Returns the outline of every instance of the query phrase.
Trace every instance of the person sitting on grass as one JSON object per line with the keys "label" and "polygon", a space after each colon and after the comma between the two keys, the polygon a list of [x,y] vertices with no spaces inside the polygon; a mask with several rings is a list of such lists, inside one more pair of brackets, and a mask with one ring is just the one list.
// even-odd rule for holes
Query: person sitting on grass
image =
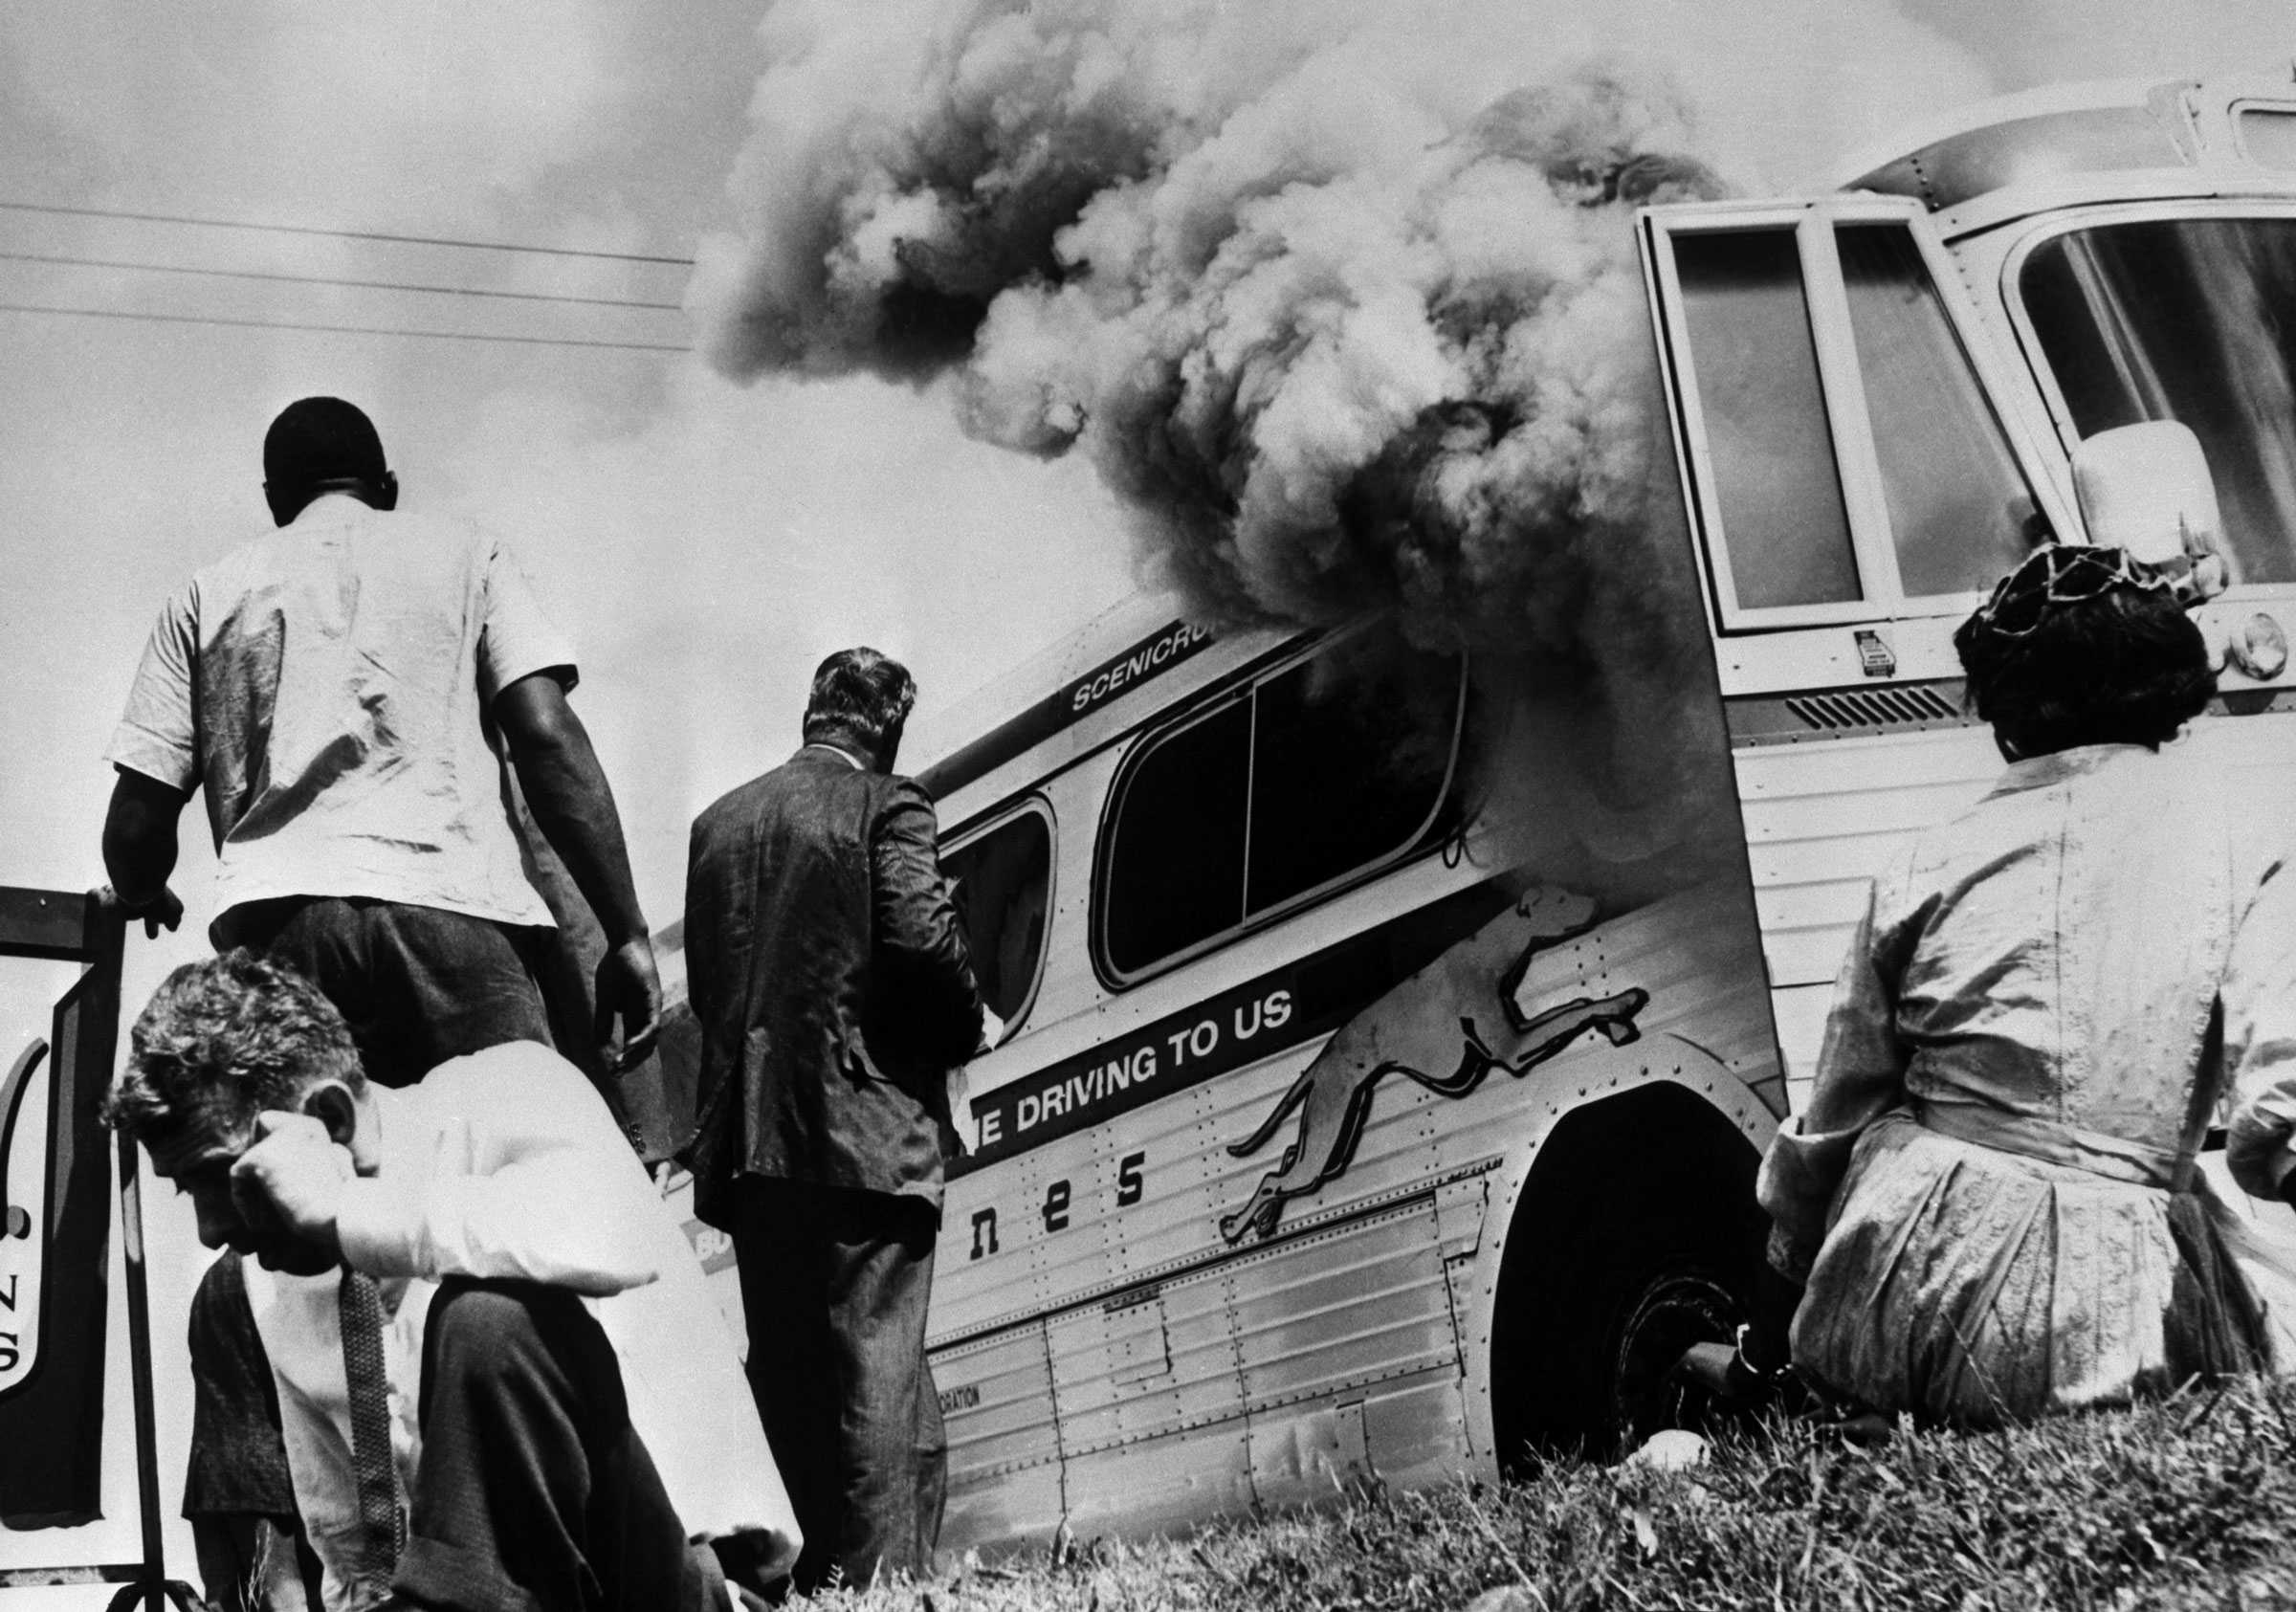
{"label": "person sitting on grass", "polygon": [[799,1534],[745,1395],[733,1347],[677,1226],[593,1087],[575,1067],[538,1042],[511,1041],[443,1063],[416,1086],[393,1090],[366,1079],[344,1017],[316,986],[286,966],[240,948],[172,971],[132,1027],[130,1059],[105,1096],[105,1117],[190,1200],[203,1244],[236,1251],[281,1413],[293,1501],[318,1560],[327,1612],[364,1612],[370,1607],[691,1609],[726,1605],[725,1556],[740,1578],[762,1579],[795,1557]]}
{"label": "person sitting on grass", "polygon": [[[2296,1187],[2296,874],[2287,871],[2277,810],[2245,809],[2180,732],[2215,690],[2210,659],[2169,575],[2117,549],[2049,543],[2028,557],[1954,635],[1972,698],[2008,766],[1978,805],[1910,842],[1880,872],[1839,979],[1808,1104],[1773,1140],[1758,1177],[1777,1272],[1806,1284],[1791,1320],[1791,1362],[1807,1381],[1871,1410],[1978,1426],[2169,1393],[2189,1380],[2273,1366],[2288,1356],[2288,1306],[2260,1300],[2296,1292],[2197,1172],[2196,1154],[2229,1081],[2240,1090],[2233,1166],[2252,1192]],[[1784,1348],[1755,1326],[1742,1364],[1776,1368]]]}

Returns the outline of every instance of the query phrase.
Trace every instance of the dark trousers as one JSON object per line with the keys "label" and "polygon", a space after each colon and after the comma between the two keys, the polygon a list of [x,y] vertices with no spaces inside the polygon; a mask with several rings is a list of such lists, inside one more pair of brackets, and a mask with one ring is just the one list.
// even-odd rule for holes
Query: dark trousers
{"label": "dark trousers", "polygon": [[408,1538],[392,1589],[408,1605],[467,1612],[687,1612],[723,1604],[722,1581],[693,1548],[629,1415],[618,1361],[601,1328],[576,1294],[531,1284],[448,1280],[433,1298],[425,1328],[420,1411],[423,1447],[411,1489]]}
{"label": "dark trousers", "polygon": [[226,1250],[210,1266],[192,1298],[187,1334],[192,1363],[193,1415],[190,1456],[181,1509],[192,1527],[194,1549],[208,1601],[218,1612],[298,1612],[319,1604],[319,1565],[304,1540],[281,1436],[274,1380],[248,1301],[240,1254]]}
{"label": "dark trousers", "polygon": [[241,945],[266,953],[310,979],[345,1017],[367,1077],[388,1087],[410,1086],[446,1059],[515,1040],[552,1044],[549,1023],[533,967],[537,944],[548,932],[529,932],[439,909],[365,898],[294,897],[237,905],[215,919],[210,934],[219,951]]}
{"label": "dark trousers", "polygon": [[938,1402],[923,1349],[938,1215],[923,1199],[745,1177],[736,1197],[734,1239],[749,1341],[747,1370],[757,1406],[806,1543],[792,1575],[796,1589],[808,1595],[838,1575],[848,1586],[866,1586],[882,1574],[929,1572],[945,1497],[946,1448]]}

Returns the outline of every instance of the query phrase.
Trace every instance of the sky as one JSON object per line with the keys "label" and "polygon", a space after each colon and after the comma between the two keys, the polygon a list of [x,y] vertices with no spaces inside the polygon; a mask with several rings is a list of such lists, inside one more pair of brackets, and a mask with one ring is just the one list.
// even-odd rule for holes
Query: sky
{"label": "sky", "polygon": [[[111,779],[100,756],[159,603],[193,570],[264,529],[258,446],[271,415],[296,396],[323,391],[359,401],[378,422],[409,507],[457,509],[502,533],[581,652],[575,698],[620,798],[643,902],[658,926],[680,912],[686,827],[700,806],[791,750],[809,668],[829,649],[867,641],[910,662],[928,707],[951,701],[1147,585],[1117,506],[1082,456],[1033,458],[966,437],[944,383],[723,377],[697,356],[685,304],[693,258],[740,233],[749,198],[806,113],[772,69],[838,28],[841,69],[863,78],[903,53],[902,18],[963,11],[972,0],[785,6],[770,24],[759,0],[566,0],[546,10],[466,0],[221,0],[196,7],[0,0],[0,883],[77,890],[100,881],[98,835]],[[1702,112],[1711,156],[1743,188],[1809,185],[1893,125],[1970,99],[2078,77],[2288,71],[2296,38],[2284,0],[1932,0],[1694,4],[1574,8],[1555,49],[1599,50],[1676,72]],[[185,818],[184,933],[131,946],[125,995],[132,1011],[166,967],[201,952],[211,861],[196,811]],[[1358,29],[1401,0],[1259,0],[1271,30]],[[195,1269],[180,1226],[156,1207],[155,1258]],[[160,1280],[159,1334],[175,1336],[188,1277]],[[1200,0],[1189,10],[1249,30],[1249,11]],[[1115,0],[1062,0],[1047,10],[1124,11]]]}
{"label": "sky", "polygon": [[[754,121],[770,137],[793,119],[760,94],[770,60],[758,0],[641,8],[585,0],[539,12],[459,0],[398,0],[352,9],[250,0],[192,9],[6,0],[0,61],[0,351],[14,406],[0,415],[0,629],[10,674],[0,709],[2,880],[75,889],[99,880],[96,838],[110,780],[99,756],[158,603],[192,570],[264,528],[256,453],[271,414],[308,391],[350,396],[376,417],[411,507],[457,508],[503,533],[582,653],[577,698],[620,796],[643,898],[657,925],[680,910],[684,828],[696,808],[788,749],[810,666],[841,643],[865,640],[911,661],[929,707],[951,700],[1132,592],[1140,581],[1113,500],[1077,459],[1041,461],[968,440],[941,391],[865,379],[725,381],[690,351],[686,266],[705,240],[739,232],[736,170]],[[1830,7],[1797,1],[1696,13],[1692,53],[1660,3],[1617,10],[1610,35],[1557,41],[1677,67],[1707,109],[1712,150],[1742,186],[1808,184],[1841,152],[1935,106],[2061,77],[2286,64],[2296,34],[2268,5],[2228,0],[2202,9],[1923,0]],[[1292,3],[1285,27],[1342,31],[1382,8],[1357,0]],[[195,919],[206,918],[207,851],[190,832],[180,885]],[[772,49],[787,54],[792,17],[844,10],[784,5]],[[847,53],[865,75],[879,45],[863,31]],[[769,169],[776,148],[763,137],[747,162]]]}

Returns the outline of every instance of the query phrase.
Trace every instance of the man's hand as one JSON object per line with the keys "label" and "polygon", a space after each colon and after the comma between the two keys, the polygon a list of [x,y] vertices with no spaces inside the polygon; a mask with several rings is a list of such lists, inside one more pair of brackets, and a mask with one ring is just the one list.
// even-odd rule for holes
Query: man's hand
{"label": "man's hand", "polygon": [[950,1067],[944,1078],[944,1088],[950,1118],[950,1127],[959,1154],[967,1156],[977,1153],[981,1148],[980,1126],[970,1099],[968,1066],[960,1064]]}
{"label": "man's hand", "polygon": [[137,904],[131,904],[108,883],[93,892],[101,912],[124,921],[140,917],[144,923],[147,938],[155,938],[162,929],[173,932],[179,925],[185,911],[183,904],[170,888],[163,882],[156,894]]}
{"label": "man's hand", "polygon": [[232,1169],[232,1193],[250,1227],[278,1231],[335,1264],[342,1257],[337,1217],[343,1187],[355,1175],[351,1154],[332,1139],[324,1124],[312,1115],[267,1110],[257,1115],[254,1126],[256,1140],[237,1159]]}
{"label": "man's hand", "polygon": [[174,930],[182,917],[183,906],[166,884],[178,858],[177,821],[190,793],[125,767],[118,767],[102,832],[102,859],[109,883],[97,894],[106,910],[121,916],[143,916],[147,938],[155,938],[161,928]]}
{"label": "man's hand", "polygon": [[[650,940],[641,935],[607,950],[595,974],[596,1025],[595,1033],[600,1053],[608,1059],[611,1073],[623,1073],[642,1061],[652,1049],[662,1025],[662,995]],[[617,1018],[623,1028],[620,1054],[612,1051]]]}

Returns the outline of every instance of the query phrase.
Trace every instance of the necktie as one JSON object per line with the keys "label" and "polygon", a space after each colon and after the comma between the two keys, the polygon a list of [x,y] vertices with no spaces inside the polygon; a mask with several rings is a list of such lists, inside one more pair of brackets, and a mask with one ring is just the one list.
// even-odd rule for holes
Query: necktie
{"label": "necktie", "polygon": [[353,1469],[362,1532],[364,1575],[378,1594],[388,1588],[404,1539],[404,1520],[399,1506],[382,1336],[382,1309],[379,1292],[371,1276],[345,1268],[341,1284],[340,1312],[352,1436]]}

